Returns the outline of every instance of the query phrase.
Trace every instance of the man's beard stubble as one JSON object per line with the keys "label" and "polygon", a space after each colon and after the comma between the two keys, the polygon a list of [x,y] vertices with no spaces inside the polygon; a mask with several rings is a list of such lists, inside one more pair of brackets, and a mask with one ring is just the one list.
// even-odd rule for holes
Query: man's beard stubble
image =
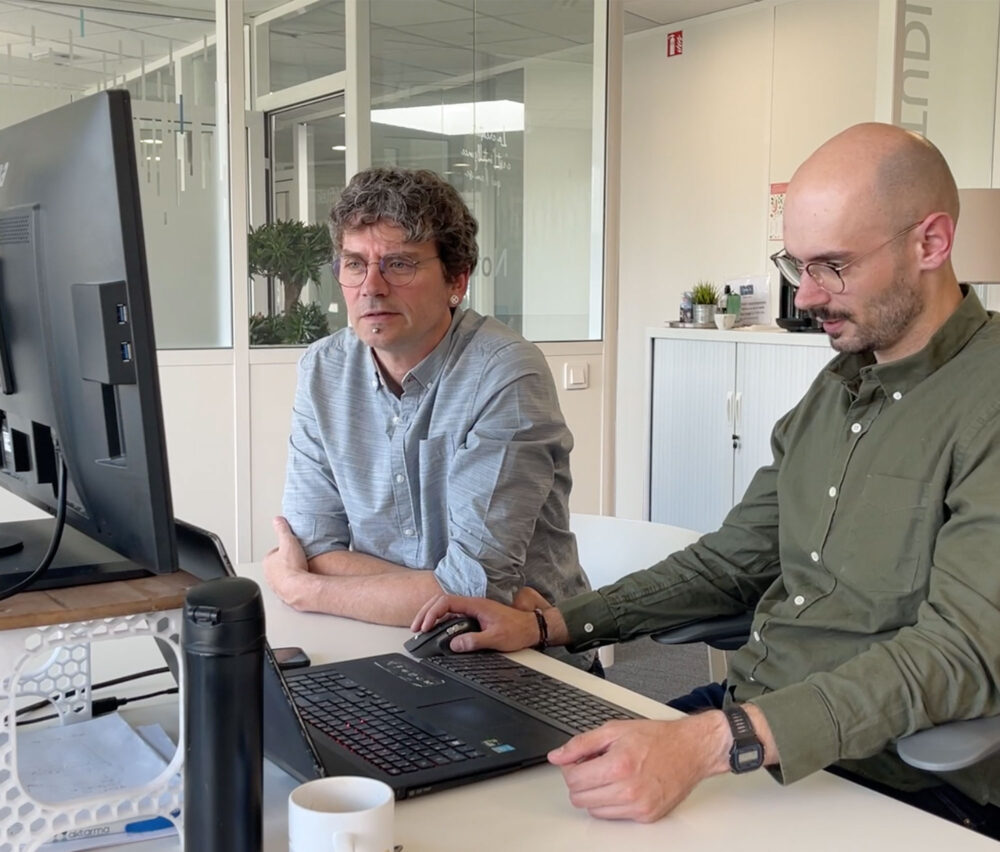
{"label": "man's beard stubble", "polygon": [[831,345],[837,352],[864,353],[883,351],[889,349],[901,339],[924,308],[924,296],[915,283],[907,282],[904,272],[898,271],[892,285],[867,305],[864,320],[858,321],[856,312],[817,309],[811,313],[820,321],[846,320],[849,324],[846,335],[843,331],[836,337],[830,336]]}

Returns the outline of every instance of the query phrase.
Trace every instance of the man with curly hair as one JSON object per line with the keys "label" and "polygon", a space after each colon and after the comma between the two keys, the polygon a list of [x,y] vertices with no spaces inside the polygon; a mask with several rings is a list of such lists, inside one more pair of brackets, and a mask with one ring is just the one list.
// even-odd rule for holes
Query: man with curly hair
{"label": "man with curly hair", "polygon": [[477,223],[457,191],[433,172],[373,167],[354,176],[331,213],[335,275],[344,293],[351,327],[313,344],[302,357],[293,412],[282,517],[274,519],[279,544],[264,560],[267,580],[282,599],[297,609],[325,612],[381,623],[408,625],[423,602],[436,593],[480,595],[531,609],[588,589],[568,525],[572,437],[561,414],[551,373],[540,350],[498,321],[461,307],[478,258]]}

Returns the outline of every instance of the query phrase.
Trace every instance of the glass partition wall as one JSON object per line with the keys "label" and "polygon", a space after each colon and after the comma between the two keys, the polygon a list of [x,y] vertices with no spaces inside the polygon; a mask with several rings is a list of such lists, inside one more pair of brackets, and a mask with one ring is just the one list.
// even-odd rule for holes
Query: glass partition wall
{"label": "glass partition wall", "polygon": [[[360,101],[371,105],[366,130],[370,162],[354,157],[357,166],[384,165],[431,169],[445,176],[463,195],[480,222],[481,263],[471,282],[467,303],[481,313],[494,315],[531,339],[542,341],[599,339],[601,330],[602,253],[592,251],[593,236],[603,234],[603,211],[594,205],[594,181],[603,181],[603,68],[595,74],[595,29],[603,40],[604,3],[591,0],[369,0],[361,40],[370,46],[364,75],[371,82]],[[250,207],[270,224],[291,218],[308,225],[322,223],[349,175],[344,91],[348,83],[345,35],[348,25],[344,0],[309,3],[295,0],[254,19],[256,104],[265,115],[264,182],[268,196]],[[295,291],[314,316],[324,314],[329,331],[343,326],[346,319],[341,298],[325,264],[315,280]],[[264,343],[253,326],[290,309],[281,277],[256,275],[251,286],[251,342]]]}
{"label": "glass partition wall", "polygon": [[186,4],[182,9],[158,4],[66,3],[0,0],[0,120],[1,127],[107,88],[126,88],[131,92],[148,263],[157,344],[160,349],[231,347],[232,305],[228,269],[228,233],[219,207],[228,189],[220,180],[215,111],[215,18],[213,5]]}

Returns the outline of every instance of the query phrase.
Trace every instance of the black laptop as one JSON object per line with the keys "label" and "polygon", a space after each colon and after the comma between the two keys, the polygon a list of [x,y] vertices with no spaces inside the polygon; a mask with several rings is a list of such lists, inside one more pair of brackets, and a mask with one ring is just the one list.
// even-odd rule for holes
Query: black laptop
{"label": "black laptop", "polygon": [[[612,719],[638,718],[633,713],[499,654],[487,652],[415,660],[403,654],[388,654],[281,672],[268,649],[263,682],[265,756],[302,781],[328,775],[361,774],[387,782],[401,799],[476,781],[544,762],[548,751],[566,742],[571,736]],[[178,542],[182,568],[204,580],[235,573],[218,538],[208,532],[178,521]]]}

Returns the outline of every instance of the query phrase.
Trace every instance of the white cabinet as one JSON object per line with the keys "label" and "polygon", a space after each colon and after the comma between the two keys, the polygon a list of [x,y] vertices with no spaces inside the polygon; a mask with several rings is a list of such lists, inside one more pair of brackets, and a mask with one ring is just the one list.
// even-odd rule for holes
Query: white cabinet
{"label": "white cabinet", "polygon": [[740,499],[758,467],[771,462],[770,435],[775,421],[797,403],[815,377],[834,355],[825,335],[802,336],[775,332],[650,331],[651,367],[650,464],[648,505],[650,520],[707,532],[718,527],[730,508]]}

